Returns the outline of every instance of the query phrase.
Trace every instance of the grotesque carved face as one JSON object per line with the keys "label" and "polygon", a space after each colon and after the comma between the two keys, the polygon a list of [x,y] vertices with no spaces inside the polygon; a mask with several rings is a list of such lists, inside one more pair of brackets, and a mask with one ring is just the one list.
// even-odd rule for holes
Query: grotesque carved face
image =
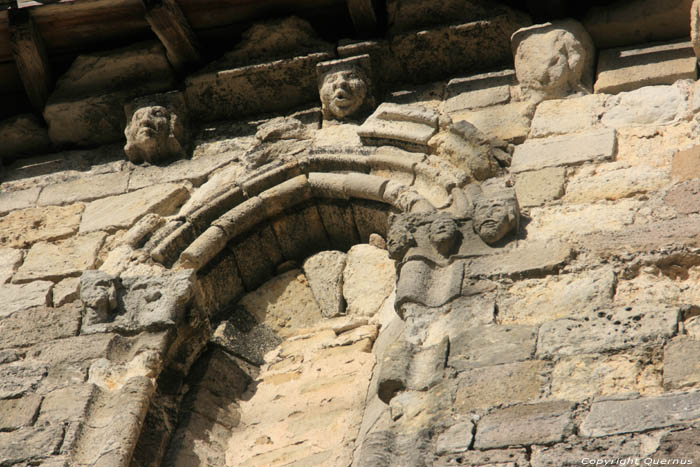
{"label": "grotesque carved face", "polygon": [[367,96],[368,88],[367,80],[364,74],[358,68],[352,68],[340,71],[330,72],[324,76],[320,90],[320,95],[324,112],[331,114],[334,118],[342,119],[351,115],[360,109]]}
{"label": "grotesque carved face", "polygon": [[166,108],[161,106],[149,106],[138,109],[133,115],[131,121],[125,131],[127,142],[124,149],[131,162],[139,162],[143,161],[154,162],[180,154],[182,150],[181,140],[183,135],[183,129],[176,116]]}
{"label": "grotesque carved face", "polygon": [[507,234],[511,231],[517,228],[519,221],[519,209],[515,197],[508,198],[496,198],[492,199],[488,198],[479,200],[475,203],[474,224],[474,228],[477,234],[487,243],[492,244],[503,238]]}
{"label": "grotesque carved face", "polygon": [[442,256],[448,257],[450,253],[456,245],[459,239],[459,234],[457,225],[454,220],[448,217],[440,217],[432,222],[429,229],[429,236],[430,240]]}

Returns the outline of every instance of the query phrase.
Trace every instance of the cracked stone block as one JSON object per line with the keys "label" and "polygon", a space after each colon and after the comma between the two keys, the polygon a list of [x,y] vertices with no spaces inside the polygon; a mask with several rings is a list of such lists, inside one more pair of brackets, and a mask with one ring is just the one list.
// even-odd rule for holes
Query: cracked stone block
{"label": "cracked stone block", "polygon": [[279,244],[270,226],[266,226],[251,233],[244,238],[237,241],[231,248],[233,252],[240,276],[247,290],[253,290],[275,275],[276,267],[284,261]]}
{"label": "cracked stone block", "polygon": [[529,138],[538,138],[589,130],[597,125],[604,110],[604,106],[608,96],[593,94],[580,97],[542,101],[537,107],[532,121]]}
{"label": "cracked stone block", "polygon": [[530,130],[530,124],[535,110],[535,106],[528,102],[512,102],[512,103],[485,108],[454,112],[449,116],[456,122],[466,120],[484,133],[489,137],[515,143],[522,143],[527,137]]}
{"label": "cracked stone block", "polygon": [[627,400],[605,400],[594,402],[588,414],[580,427],[580,434],[587,437],[598,437],[616,434],[638,432],[691,422],[700,418],[700,393],[683,393],[666,395],[658,397],[650,397]]}
{"label": "cracked stone block", "polygon": [[35,206],[41,190],[41,186],[36,188],[31,188],[23,190],[11,191],[0,191],[0,215],[3,215],[15,210],[23,209]]}
{"label": "cracked stone block", "polygon": [[485,416],[478,422],[474,447],[478,449],[488,449],[518,445],[545,444],[558,442],[573,432],[572,412],[575,406],[572,402],[564,401],[549,401],[534,404],[513,406],[505,409],[499,409]]}
{"label": "cracked stone block", "polygon": [[80,279],[78,276],[64,279],[56,284],[53,289],[52,293],[53,305],[58,307],[76,300],[79,298]]}
{"label": "cracked stone block", "polygon": [[409,151],[422,152],[428,152],[428,142],[438,129],[438,113],[431,109],[418,105],[403,105],[392,103],[383,103],[375,111],[358,129],[357,133],[365,145],[393,145]]}
{"label": "cracked stone block", "polygon": [[290,211],[284,216],[272,222],[272,226],[283,256],[286,260],[300,260],[312,253],[328,249],[329,240],[320,217],[318,209],[313,204]]}
{"label": "cracked stone block", "polygon": [[16,312],[39,306],[49,306],[51,303],[51,291],[53,283],[46,281],[36,281],[26,284],[0,284],[0,318],[4,318],[10,316]]}
{"label": "cracked stone block", "polygon": [[94,268],[98,253],[104,242],[106,234],[102,232],[94,232],[54,243],[39,242],[34,244],[27,254],[23,264],[16,273],[13,279],[14,283],[19,283],[40,280],[48,280],[57,281],[69,276],[78,276],[85,270]]}
{"label": "cracked stone block", "polygon": [[516,179],[515,187],[518,204],[522,207],[526,207],[539,206],[548,202],[561,198],[564,193],[564,185],[566,178],[566,169],[562,167],[552,167],[544,169],[517,174]]}
{"label": "cracked stone block", "polygon": [[507,103],[510,99],[510,86],[515,84],[515,74],[513,70],[505,70],[505,71],[485,73],[462,78],[456,78],[449,81],[446,88],[447,96],[444,106],[444,112],[449,113],[461,110],[485,107]]}
{"label": "cracked stone block", "polygon": [[88,411],[90,404],[96,399],[98,392],[98,388],[90,383],[78,385],[72,385],[49,392],[44,397],[37,421],[39,425],[43,424],[73,422],[81,422],[87,419]]}
{"label": "cracked stone block", "polygon": [[37,386],[47,374],[47,367],[35,364],[26,364],[23,362],[15,362],[9,364],[0,366],[0,399],[16,398],[36,389]]}
{"label": "cracked stone block", "polygon": [[0,343],[0,347],[7,348],[25,346],[44,341],[77,335],[82,306],[75,304],[69,304],[58,308],[49,308],[45,306],[30,308],[17,312],[0,320],[0,335],[4,336]]}
{"label": "cracked stone block", "polygon": [[648,305],[644,304],[603,310],[576,318],[559,320],[545,323],[540,327],[537,356],[572,355],[583,353],[598,353],[611,350],[618,350],[634,346],[649,345],[675,335],[680,311],[677,307],[662,305]]}
{"label": "cracked stone block", "polygon": [[345,314],[345,300],[343,294],[343,273],[346,263],[347,255],[340,251],[324,251],[310,257],[303,263],[303,270],[308,280],[313,294],[319,304],[323,317],[330,318]]}
{"label": "cracked stone block", "polygon": [[[373,316],[392,292],[396,279],[394,261],[390,259],[387,251],[365,244],[361,244],[352,247],[347,254],[345,266],[343,273],[343,294],[347,303],[346,311],[348,315],[365,316]],[[373,279],[367,282],[368,277]]]}
{"label": "cracked stone block", "polygon": [[164,216],[174,213],[186,200],[189,196],[187,189],[183,186],[178,184],[164,184],[146,188],[121,195],[104,198],[89,203],[86,207],[80,223],[80,234],[100,230],[112,231],[131,227],[137,221],[146,214],[153,213]]}
{"label": "cracked stone block", "polygon": [[[625,460],[630,457],[635,458],[644,458],[650,454],[649,447],[658,444],[658,437],[654,433],[646,434],[619,436],[613,436],[605,438],[591,439],[570,438],[565,442],[556,444],[552,446],[533,446],[530,462],[532,467],[576,467],[582,465],[582,459],[618,459]],[[658,456],[648,456],[656,459]],[[627,465],[634,465],[632,462]]]}
{"label": "cracked stone block", "polygon": [[681,389],[696,386],[700,381],[700,341],[687,338],[682,336],[678,336],[671,341],[665,349],[664,353],[663,374],[664,388],[668,390]]}
{"label": "cracked stone block", "polygon": [[22,250],[10,248],[0,248],[0,285],[4,284],[10,281],[10,279],[21,263],[23,258],[23,254]]}
{"label": "cracked stone block", "polygon": [[596,81],[594,87],[596,93],[616,94],[625,91],[630,91],[645,86],[671,84],[680,79],[697,80],[697,58],[690,43],[686,41],[676,41],[658,45],[638,46],[601,50],[599,55]]}
{"label": "cracked stone block", "polygon": [[63,183],[52,184],[44,187],[39,197],[38,204],[41,206],[70,204],[81,201],[89,201],[126,192],[130,174],[127,172],[113,172],[115,173],[99,174]]}
{"label": "cracked stone block", "polygon": [[484,451],[469,451],[441,457],[434,465],[434,467],[452,467],[456,465],[485,466],[511,467],[524,466],[528,465],[528,460],[529,456],[525,449],[512,448],[510,449],[492,449]]}
{"label": "cracked stone block", "polygon": [[523,277],[548,274],[554,273],[571,258],[572,251],[569,246],[557,241],[537,241],[503,253],[480,257],[472,260],[465,266],[465,276],[471,277],[480,276],[496,276]]}
{"label": "cracked stone block", "polygon": [[63,440],[63,427],[60,425],[48,425],[50,426],[32,427],[27,427],[17,430],[9,432],[0,432],[0,458],[9,465],[14,465],[29,461],[34,461],[48,457],[52,455],[57,451]]}
{"label": "cracked stone block", "polygon": [[[68,237],[76,233],[84,208],[82,204],[69,205],[71,206],[30,208],[14,211],[0,219],[0,245],[12,247],[25,248],[38,241],[54,241]],[[0,193],[0,206],[4,203]]]}
{"label": "cracked stone block", "polygon": [[484,325],[474,327],[460,334],[456,338],[451,340],[448,365],[458,370],[483,367],[526,360],[534,355],[537,335],[537,328],[533,326],[520,326]]}
{"label": "cracked stone block", "polygon": [[612,128],[602,130],[594,130],[578,134],[552,137],[540,139],[531,139],[515,147],[511,167],[511,171],[515,173],[551,167],[579,165],[588,162],[599,162],[613,159],[616,149],[616,132]]}
{"label": "cracked stone block", "polygon": [[43,398],[35,394],[31,394],[15,399],[0,400],[0,431],[11,431],[26,426],[31,426],[34,422]]}
{"label": "cracked stone block", "polygon": [[438,436],[436,448],[436,452],[438,455],[442,455],[446,453],[454,453],[467,451],[472,443],[474,424],[472,421],[465,421],[454,425]]}

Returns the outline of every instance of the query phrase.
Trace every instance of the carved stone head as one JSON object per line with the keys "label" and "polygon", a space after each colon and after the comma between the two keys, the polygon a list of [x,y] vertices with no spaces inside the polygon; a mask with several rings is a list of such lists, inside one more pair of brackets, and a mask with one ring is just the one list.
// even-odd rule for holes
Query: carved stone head
{"label": "carved stone head", "polygon": [[437,251],[443,256],[447,258],[456,248],[460,236],[456,222],[451,218],[447,216],[440,216],[430,224],[429,231],[429,239]]}
{"label": "carved stone head", "polygon": [[510,196],[484,197],[476,200],[474,208],[474,230],[486,243],[492,244],[498,241],[504,237],[510,232],[518,228],[520,215],[517,200],[514,195]]}
{"label": "carved stone head", "polygon": [[320,63],[317,67],[319,75],[319,93],[322,105],[323,118],[342,120],[353,116],[372,106],[372,96],[371,83],[367,72],[369,60],[368,56],[362,56],[328,62]]}
{"label": "carved stone head", "polygon": [[127,141],[124,150],[130,161],[137,163],[145,161],[153,163],[174,157],[184,155],[185,137],[185,131],[178,115],[166,107],[158,105],[139,107],[134,113],[125,131]]}

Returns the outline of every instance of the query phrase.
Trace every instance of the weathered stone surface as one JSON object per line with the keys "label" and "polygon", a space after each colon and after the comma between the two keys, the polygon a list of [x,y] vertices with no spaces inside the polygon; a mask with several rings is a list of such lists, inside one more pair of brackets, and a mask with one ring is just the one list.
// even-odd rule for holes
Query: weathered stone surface
{"label": "weathered stone surface", "polygon": [[69,69],[59,80],[43,112],[45,118],[49,126],[49,135],[54,144],[66,144],[93,145],[116,141],[122,138],[125,121],[123,105],[130,98],[168,89],[172,86],[174,77],[165,55],[163,46],[156,42],[138,44],[104,53],[78,56]]}
{"label": "weathered stone surface", "polygon": [[313,253],[328,249],[329,241],[317,208],[312,204],[293,210],[283,217],[271,222],[283,256],[287,259],[301,260]]}
{"label": "weathered stone surface", "polygon": [[664,388],[668,390],[681,389],[694,386],[700,383],[700,361],[699,357],[700,341],[680,336],[667,345],[664,354],[663,374]]}
{"label": "weathered stone surface", "polygon": [[700,177],[700,146],[693,146],[692,148],[678,151],[674,153],[673,157],[671,173],[672,173],[673,180],[681,182]]}
{"label": "weathered stone surface", "polygon": [[50,308],[43,306],[36,307],[17,312],[12,315],[0,320],[0,333],[3,337],[0,346],[6,348],[26,346],[34,343],[77,335],[80,318],[81,307],[75,304],[70,304],[59,308]]}
{"label": "weathered stone surface", "polygon": [[562,201],[573,203],[588,203],[603,200],[617,200],[657,190],[663,187],[669,183],[669,176],[666,170],[660,170],[649,166],[621,167],[618,163],[613,163],[608,167],[604,163],[595,168],[595,172],[591,173],[587,170],[569,180],[566,187],[566,193]]}
{"label": "weathered stone surface", "polygon": [[635,0],[635,1],[595,7],[590,9],[582,21],[600,47],[612,47],[647,42],[668,40],[688,35],[689,26],[688,15],[691,5],[691,0]]}
{"label": "weathered stone surface", "polygon": [[322,318],[321,311],[308,284],[307,279],[300,270],[295,269],[277,276],[264,284],[254,291],[244,296],[239,303],[255,318],[257,322],[266,325],[283,336],[291,335],[298,329],[310,327]]}
{"label": "weathered stone surface", "polygon": [[84,207],[81,203],[71,206],[59,207],[31,208],[15,211],[0,219],[0,245],[24,248],[38,241],[53,241],[68,237],[76,233]]}
{"label": "weathered stone surface", "polygon": [[35,281],[27,284],[0,284],[0,318],[9,316],[18,311],[37,306],[49,306],[51,299],[51,291],[53,284],[47,281]]}
{"label": "weathered stone surface", "polygon": [[96,386],[89,384],[74,385],[59,389],[46,394],[42,403],[40,412],[37,421],[38,424],[75,422],[83,422],[86,418],[89,406],[96,398],[98,391]]}
{"label": "weathered stone surface", "polygon": [[465,421],[453,425],[447,430],[438,436],[436,448],[436,454],[441,455],[447,453],[454,453],[467,451],[472,443],[474,424],[472,421]]}
{"label": "weathered stone surface", "polygon": [[97,257],[97,253],[103,244],[106,234],[102,232],[95,232],[54,243],[39,242],[33,245],[27,254],[23,264],[18,270],[13,279],[15,283],[27,282],[37,280],[50,280],[57,281],[69,276],[78,276],[82,271],[94,268]]}
{"label": "weathered stone surface", "polygon": [[41,206],[70,204],[80,201],[90,201],[96,199],[119,194],[126,192],[129,179],[129,172],[113,172],[115,173],[100,174],[63,183],[53,184],[44,187],[39,198],[38,202]]}
{"label": "weathered stone surface", "polygon": [[496,150],[491,143],[488,137],[467,121],[463,120],[449,125],[448,131],[442,133],[430,140],[430,145],[436,155],[450,160],[457,168],[462,170],[474,180],[484,180],[497,174],[498,164],[494,154]]}
{"label": "weathered stone surface", "polygon": [[58,307],[78,299],[79,298],[80,278],[76,277],[64,279],[55,285],[52,291],[52,300],[54,306]]}
{"label": "weathered stone surface", "polygon": [[569,136],[557,136],[544,139],[530,140],[516,147],[513,156],[511,171],[516,172],[521,172],[529,170],[536,170],[549,167],[578,165],[587,162],[598,162],[612,159],[615,153],[616,145],[616,134],[613,129],[606,130],[596,130]]}
{"label": "weathered stone surface", "polygon": [[626,126],[651,125],[662,125],[676,120],[685,110],[687,106],[686,102],[687,96],[681,86],[671,85],[645,86],[628,92],[622,92],[616,96],[609,98],[606,103],[606,108],[600,120],[603,125],[613,128],[618,128]]}
{"label": "weathered stone surface", "polygon": [[36,418],[39,407],[42,401],[42,397],[35,394],[31,394],[17,399],[0,400],[0,431],[11,431],[26,426],[31,426]]}
{"label": "weathered stone surface", "polygon": [[639,352],[634,351],[627,353],[620,353],[613,355],[596,355],[590,354],[578,355],[562,358],[556,363],[552,372],[551,391],[553,396],[558,398],[576,401],[598,396],[612,396],[621,394],[638,393],[645,395],[657,395],[663,392],[660,369],[661,363],[654,352]]}
{"label": "weathered stone surface", "polygon": [[[668,465],[673,465],[673,459],[692,460],[696,465],[700,457],[700,447],[698,444],[698,430],[696,426],[691,429],[672,431],[663,436],[658,449],[653,453],[651,457],[664,459],[668,461]],[[688,461],[685,465],[690,465]]]}
{"label": "weathered stone surface", "polygon": [[700,212],[700,180],[694,179],[674,185],[671,189],[670,188],[664,197],[664,202],[675,209],[675,211],[681,214],[691,214]]}
{"label": "weathered stone surface", "polygon": [[346,263],[346,254],[339,251],[325,251],[309,257],[304,263],[302,267],[307,278],[313,294],[317,301],[321,309],[322,315],[327,318],[331,318],[345,313],[345,300],[343,296],[343,273]]}
{"label": "weathered stone surface", "polygon": [[222,252],[213,259],[203,268],[198,273],[198,286],[195,291],[195,299],[198,305],[202,309],[209,310],[212,314],[221,310],[231,302],[238,299],[246,292],[236,264],[234,256],[228,252]]}
{"label": "weathered stone surface", "polygon": [[424,341],[424,345],[433,345],[439,343],[446,335],[452,342],[465,328],[465,323],[476,326],[494,323],[495,298],[492,293],[495,288],[495,283],[488,281],[467,281],[464,285],[462,296],[454,300],[440,308],[441,313],[446,313],[439,319],[429,319],[427,334]]}
{"label": "weathered stone surface", "polygon": [[402,265],[396,288],[396,305],[399,312],[404,304],[415,303],[431,307],[435,307],[443,305],[452,299],[460,295],[464,273],[464,262],[457,261],[446,267],[434,266],[423,260],[411,260]]}
{"label": "weathered stone surface", "polygon": [[484,325],[474,327],[462,333],[450,342],[450,353],[448,361],[448,365],[459,370],[482,367],[525,360],[531,358],[534,353],[537,333],[537,328],[532,326],[514,326]]}
{"label": "weathered stone surface", "polygon": [[530,130],[530,123],[535,111],[535,106],[527,102],[515,102],[507,104],[478,109],[454,112],[450,115],[455,122],[465,120],[472,124],[491,138],[495,138],[510,142],[519,143],[523,142],[526,138]]}
{"label": "weathered stone surface", "polygon": [[546,444],[560,441],[566,436],[573,432],[572,411],[575,405],[566,401],[552,401],[526,405],[520,405],[498,410],[483,417],[477,424],[475,447],[479,449],[485,449],[511,446],[515,445]]}
{"label": "weathered stone surface", "polygon": [[427,152],[427,143],[437,130],[438,126],[438,113],[422,106],[414,105],[401,105],[390,103],[383,103],[376,110],[357,131],[364,144],[369,145],[394,145],[410,151]]}
{"label": "weathered stone surface", "polygon": [[[360,244],[351,248],[347,254],[345,268],[343,272],[343,294],[347,303],[347,311],[348,315],[372,316],[378,311],[382,304],[391,293],[395,283],[395,274],[394,263],[389,257],[388,252],[369,245]],[[366,281],[367,276],[374,279],[370,282]]]}
{"label": "weathered stone surface", "polygon": [[155,213],[161,215],[167,215],[175,212],[188,197],[188,192],[182,185],[172,184],[154,186],[126,194],[101,199],[89,203],[85,209],[80,225],[80,232],[84,233],[99,230],[113,230],[131,227],[135,222],[148,213]]}
{"label": "weathered stone surface", "polygon": [[561,97],[572,91],[581,91],[588,92],[592,89],[595,58],[595,47],[590,36],[584,27],[577,20],[568,19],[525,27],[515,32],[511,37],[517,79],[524,91],[538,97]]}
{"label": "weathered stone surface", "polygon": [[0,248],[0,285],[10,281],[10,279],[21,263],[24,255],[21,250],[10,248]]}
{"label": "weathered stone surface", "polygon": [[236,241],[236,245],[232,247],[233,252],[240,276],[247,290],[253,290],[266,281],[274,276],[277,266],[284,261],[279,244],[271,228],[267,226],[253,232],[242,239]]}
{"label": "weathered stone surface", "polygon": [[32,114],[21,114],[0,122],[0,141],[4,142],[0,151],[0,158],[4,157],[7,159],[11,156],[33,154],[45,152],[50,148],[51,142],[49,139],[47,130],[38,117]]}
{"label": "weathered stone surface", "polygon": [[523,465],[527,465],[529,456],[525,449],[510,448],[512,449],[492,449],[484,451],[470,451],[442,457],[434,464],[434,467],[451,467],[461,465],[513,467]]}
{"label": "weathered stone surface", "polygon": [[545,242],[532,242],[500,254],[485,256],[469,260],[469,262],[465,267],[465,277],[486,276],[509,276],[514,277],[543,275],[552,273],[565,264],[572,255],[572,251],[569,246],[557,241],[549,241]]}
{"label": "weathered stone surface", "polygon": [[580,433],[587,437],[598,437],[621,433],[626,433],[642,431],[690,422],[700,418],[700,393],[681,393],[651,398],[651,397],[628,400],[605,400],[594,402],[589,413],[580,427]]}
{"label": "weathered stone surface", "polygon": [[673,335],[677,326],[679,309],[671,306],[642,304],[627,307],[602,310],[596,313],[570,319],[563,319],[543,324],[539,331],[537,356],[572,355],[580,353],[597,353],[609,350],[617,350],[640,345],[650,345]]}
{"label": "weathered stone surface", "polygon": [[680,79],[690,79],[695,80],[697,76],[697,58],[688,42],[684,41],[652,46],[601,50],[599,55],[597,76],[594,88],[596,93],[615,94],[624,91],[630,91],[645,86],[671,84]]}
{"label": "weathered stone surface", "polygon": [[573,97],[566,99],[549,100],[542,102],[538,105],[531,124],[530,137],[536,138],[554,135],[572,133],[589,130],[597,125],[604,110],[604,106],[608,96],[595,94],[579,97]]}
{"label": "weathered stone surface", "polygon": [[15,398],[24,394],[31,390],[35,390],[38,384],[47,375],[47,368],[41,365],[28,365],[22,362],[15,362],[7,365],[0,366],[0,399]]}
{"label": "weathered stone surface", "polygon": [[[523,361],[525,362],[509,363],[466,370],[461,373],[457,383],[458,387],[454,404],[455,410],[459,413],[466,413],[497,406],[530,401],[537,399],[545,388],[547,381],[546,375],[548,367],[544,361]],[[498,384],[493,383],[498,380]]]}
{"label": "weathered stone surface", "polygon": [[270,328],[263,324],[258,324],[252,316],[244,310],[237,310],[232,318],[222,323],[218,326],[211,339],[213,343],[222,347],[231,354],[257,365],[261,365],[265,362],[264,358],[265,354],[279,345],[282,341]]}
{"label": "weathered stone surface", "polygon": [[[533,446],[530,462],[533,467],[572,467],[579,466],[583,463],[594,462],[599,459],[604,460],[620,460],[620,464],[625,461],[629,465],[634,465],[638,459],[641,466],[644,458],[651,459],[645,462],[659,461],[658,456],[650,456],[651,452],[658,443],[659,433],[653,433],[646,434],[619,436],[613,436],[605,438],[588,439],[574,438],[552,446]],[[680,454],[677,459],[684,458]]]}
{"label": "weathered stone surface", "polygon": [[516,176],[516,181],[515,188],[518,202],[521,207],[525,207],[538,206],[560,198],[564,193],[564,185],[566,178],[566,169],[562,167],[551,167],[544,169],[521,173]]}
{"label": "weathered stone surface", "polygon": [[450,113],[461,110],[478,108],[507,103],[510,99],[510,85],[514,84],[515,78],[513,70],[506,70],[502,72],[493,72],[474,75],[464,78],[458,78],[450,80],[447,84],[446,91],[446,100],[444,106],[444,111]]}
{"label": "weathered stone surface", "polygon": [[3,215],[14,210],[23,209],[35,206],[41,190],[38,186],[37,188],[31,188],[23,190],[13,191],[0,191],[0,215]]}
{"label": "weathered stone surface", "polygon": [[588,311],[592,311],[611,304],[617,282],[617,278],[611,269],[605,268],[581,274],[562,274],[541,279],[535,279],[519,281],[513,284],[506,293],[500,296],[498,300],[498,318],[502,324],[537,324],[561,318],[571,317],[575,318]]}
{"label": "weathered stone surface", "polygon": [[35,462],[42,459],[47,458],[56,452],[60,446],[63,440],[63,426],[55,426],[28,427],[9,432],[0,432],[0,458],[10,465],[16,465],[24,462],[31,461]]}

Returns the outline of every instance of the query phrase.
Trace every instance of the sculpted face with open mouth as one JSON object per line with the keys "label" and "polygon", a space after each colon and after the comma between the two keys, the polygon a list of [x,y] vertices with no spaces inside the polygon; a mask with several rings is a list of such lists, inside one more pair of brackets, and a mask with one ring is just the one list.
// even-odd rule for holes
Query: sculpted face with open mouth
{"label": "sculpted face with open mouth", "polygon": [[367,86],[366,79],[360,71],[353,69],[348,69],[340,71],[331,72],[324,76],[320,92],[322,104],[334,117],[341,119],[349,116],[359,110],[364,102],[367,95]]}

